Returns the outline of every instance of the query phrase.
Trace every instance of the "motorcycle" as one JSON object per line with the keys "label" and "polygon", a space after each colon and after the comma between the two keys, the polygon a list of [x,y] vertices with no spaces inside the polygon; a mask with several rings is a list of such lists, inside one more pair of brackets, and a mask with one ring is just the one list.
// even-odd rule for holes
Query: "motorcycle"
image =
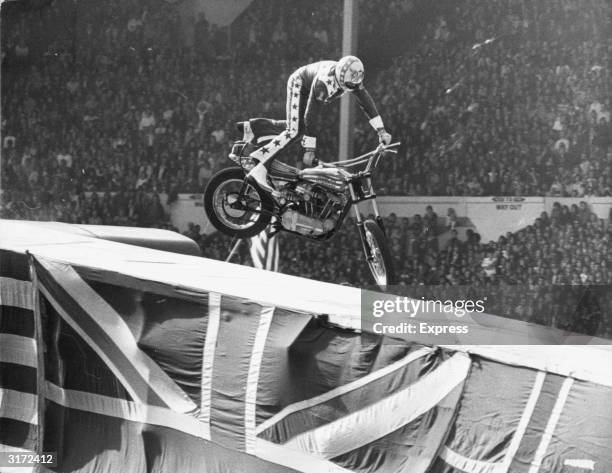
{"label": "motorcycle", "polygon": [[[376,283],[382,289],[396,282],[393,262],[372,184],[373,173],[382,157],[389,153],[397,153],[398,142],[387,145],[380,145],[374,150],[352,159],[330,163],[320,161],[317,166],[301,170],[276,160],[272,164],[268,174],[276,189],[273,195],[248,183],[245,177],[256,163],[250,156],[253,151],[268,144],[286,128],[286,121],[258,118],[238,123],[238,128],[243,134],[243,139],[233,143],[229,157],[237,166],[222,169],[213,176],[206,187],[203,199],[205,211],[209,220],[217,230],[227,235],[241,239],[253,237],[271,225],[270,238],[282,230],[315,241],[326,241],[337,233],[350,210],[354,208],[357,226],[368,265]],[[357,204],[370,200],[375,219],[363,219]]]}

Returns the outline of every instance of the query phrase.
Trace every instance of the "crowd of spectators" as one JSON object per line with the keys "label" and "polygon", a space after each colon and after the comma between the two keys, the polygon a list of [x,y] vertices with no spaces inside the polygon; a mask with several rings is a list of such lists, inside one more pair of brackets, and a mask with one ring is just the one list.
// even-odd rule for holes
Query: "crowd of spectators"
{"label": "crowd of spectators", "polygon": [[[200,192],[212,174],[229,163],[226,158],[229,140],[236,120],[255,115],[276,115],[273,111],[284,108],[284,98],[277,92],[285,89],[286,74],[308,57],[295,54],[288,64],[280,57],[268,67],[261,67],[265,61],[260,50],[248,52],[237,33],[234,49],[229,49],[228,30],[217,28],[200,15],[194,29],[193,46],[185,46],[181,36],[178,6],[162,0],[103,1],[85,0],[81,2],[55,1],[42,5],[32,2],[20,2],[3,7],[2,50],[2,139],[1,186],[3,192],[0,210],[4,216],[35,219],[74,214],[73,209],[90,192],[136,191],[150,196],[162,193],[169,195],[171,200],[180,192]],[[287,19],[304,14],[301,2],[277,2],[278,9],[251,7],[243,17],[252,17],[251,11],[258,11],[264,21],[284,12]],[[84,221],[101,219],[106,223],[113,223],[119,214],[97,216],[95,212],[84,216]],[[320,25],[323,11],[305,25]],[[335,31],[338,27],[325,24],[325,31]],[[296,25],[288,21],[286,32]]]}
{"label": "crowd of spectators", "polygon": [[[2,48],[2,188],[11,190],[11,199],[32,205],[34,194],[44,192],[60,203],[83,192],[144,188],[147,193],[200,192],[212,173],[230,163],[225,159],[235,120],[257,115],[278,115],[283,108],[286,76],[298,65],[324,57],[339,56],[342,1],[312,4],[296,1],[256,1],[228,28],[217,28],[201,14],[195,25],[191,47],[182,34],[178,5],[161,0],[103,1],[84,0],[79,2],[57,1],[40,4],[29,2],[3,9]],[[419,195],[610,195],[612,187],[612,133],[610,127],[610,66],[612,39],[607,33],[612,6],[604,0],[535,2],[464,0],[458,3],[442,0],[428,17],[418,16],[423,31],[417,42],[397,47],[394,63],[379,73],[368,71],[367,82],[391,132],[405,143],[399,157],[383,163],[378,174],[379,193]],[[372,50],[392,18],[409,20],[419,1],[399,0],[388,2],[365,2],[360,20],[362,44]],[[320,158],[332,160],[336,146],[337,108],[331,107],[320,123]],[[357,117],[356,153],[372,146],[373,137],[363,117]],[[55,188],[64,175],[67,180],[60,198]]]}
{"label": "crowd of spectators", "polygon": [[168,217],[158,193],[147,193],[141,188],[136,190],[130,189],[113,193],[107,192],[101,195],[96,192],[86,193],[82,192],[64,200],[54,200],[49,194],[50,190],[35,194],[29,203],[11,198],[11,191],[5,191],[5,203],[2,218],[35,220],[44,221],[56,221],[78,224],[130,226],[164,228],[179,231],[169,223]]}
{"label": "crowd of spectators", "polygon": [[[500,236],[497,241],[483,242],[480,235],[464,224],[458,223],[451,208],[444,220],[430,206],[423,215],[418,214],[411,218],[399,218],[392,214],[384,221],[399,282],[410,296],[439,299],[485,299],[487,312],[582,333],[596,334],[608,338],[612,337],[612,225],[609,219],[598,218],[584,202],[570,207],[556,203],[549,215],[545,212],[526,228]],[[363,254],[362,245],[353,221],[349,219],[335,238],[323,244],[281,233],[278,237],[281,257],[279,271],[289,274],[360,287],[372,287],[372,279]],[[200,244],[204,255],[211,258],[226,260],[235,241],[218,233],[200,236],[200,229],[192,227],[188,235]],[[235,256],[235,261],[250,265],[250,254],[246,245]]]}
{"label": "crowd of spectators", "polygon": [[406,145],[405,159],[393,164],[381,180],[389,193],[425,195],[492,195],[612,196],[612,129],[610,124],[612,39],[610,35],[612,4],[604,0],[527,2],[510,0],[486,2],[455,2],[431,24],[419,44],[397,59],[392,67],[373,84],[372,91],[381,103],[387,119]]}

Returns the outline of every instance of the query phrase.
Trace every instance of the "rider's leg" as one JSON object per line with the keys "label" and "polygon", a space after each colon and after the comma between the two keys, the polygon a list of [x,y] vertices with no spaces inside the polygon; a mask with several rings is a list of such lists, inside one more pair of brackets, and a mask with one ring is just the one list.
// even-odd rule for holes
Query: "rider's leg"
{"label": "rider's leg", "polygon": [[287,85],[287,104],[286,108],[287,124],[287,129],[270,141],[270,143],[260,148],[251,154],[251,157],[258,160],[258,164],[249,172],[248,177],[256,181],[259,186],[271,193],[274,189],[268,184],[267,173],[269,168],[273,161],[275,155],[283,148],[298,136],[299,130],[302,80],[298,74],[292,74],[289,79]]}

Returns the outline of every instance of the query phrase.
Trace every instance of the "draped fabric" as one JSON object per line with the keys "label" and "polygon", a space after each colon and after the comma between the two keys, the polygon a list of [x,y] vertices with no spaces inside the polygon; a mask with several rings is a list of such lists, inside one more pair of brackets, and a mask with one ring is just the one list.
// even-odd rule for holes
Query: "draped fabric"
{"label": "draped fabric", "polygon": [[[609,351],[597,348],[563,347],[574,360],[552,362],[544,347],[437,347],[341,327],[317,309],[326,301],[311,305],[276,293],[244,298],[247,288],[210,289],[208,271],[216,271],[218,278],[229,277],[238,267],[198,258],[198,272],[188,288],[156,276],[172,264],[172,256],[157,252],[166,262],[148,262],[115,242],[117,253],[106,253],[109,264],[90,265],[83,258],[51,257],[50,251],[0,251],[0,450],[55,451],[60,472],[240,472],[503,473],[507,472],[606,473],[612,470],[612,374],[593,366],[580,367],[580,360],[610,360]],[[244,267],[243,281],[251,276],[283,278],[287,287],[273,289],[297,294],[297,279]],[[131,264],[150,266],[150,273],[130,274]],[[125,270],[117,271],[119,254]],[[321,285],[323,298],[329,285]],[[217,273],[228,266],[227,274]]]}

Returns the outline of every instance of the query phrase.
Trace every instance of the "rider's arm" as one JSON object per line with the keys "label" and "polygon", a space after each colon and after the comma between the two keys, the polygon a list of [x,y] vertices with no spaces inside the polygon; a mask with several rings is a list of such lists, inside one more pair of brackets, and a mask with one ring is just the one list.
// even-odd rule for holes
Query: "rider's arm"
{"label": "rider's arm", "polygon": [[376,130],[384,129],[384,125],[371,96],[362,83],[353,92],[361,109],[362,109],[368,118],[371,126]]}
{"label": "rider's arm", "polygon": [[386,131],[381,117],[378,112],[371,96],[361,83],[353,92],[361,108],[366,114],[369,120],[370,125],[377,131],[380,143],[388,145],[391,141],[391,135]]}

